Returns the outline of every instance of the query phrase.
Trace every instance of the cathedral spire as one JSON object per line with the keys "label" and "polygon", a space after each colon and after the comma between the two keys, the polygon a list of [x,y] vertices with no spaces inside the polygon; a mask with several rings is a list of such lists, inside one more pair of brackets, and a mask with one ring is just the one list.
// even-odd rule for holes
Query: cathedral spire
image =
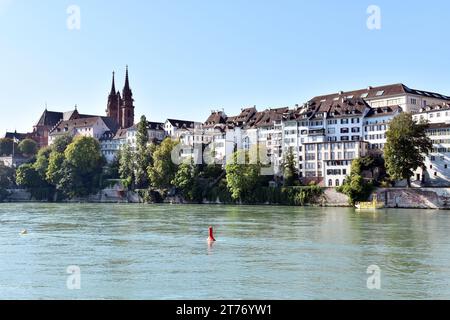
{"label": "cathedral spire", "polygon": [[128,68],[128,64],[126,67],[126,75],[124,88],[122,93],[122,97],[130,99],[132,99],[132,92],[130,88],[129,79]]}
{"label": "cathedral spire", "polygon": [[112,86],[110,95],[114,95],[116,94],[115,83],[115,73],[113,70],[112,75]]}

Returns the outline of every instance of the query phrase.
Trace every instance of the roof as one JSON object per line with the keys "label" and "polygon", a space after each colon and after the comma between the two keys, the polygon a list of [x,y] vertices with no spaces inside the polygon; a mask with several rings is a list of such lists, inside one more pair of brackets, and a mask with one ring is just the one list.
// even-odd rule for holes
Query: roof
{"label": "roof", "polygon": [[57,125],[61,120],[63,121],[67,121],[75,119],[84,118],[88,118],[99,117],[95,115],[91,115],[79,114],[77,110],[75,108],[74,110],[65,112],[59,112],[44,110],[44,111],[39,120],[36,126],[46,126],[53,127]]}
{"label": "roof", "polygon": [[127,133],[127,129],[119,129],[116,133],[114,137],[112,138],[115,139],[126,139]]}
{"label": "roof", "polygon": [[37,126],[47,126],[54,127],[62,118],[63,120],[63,113],[61,112],[57,112],[45,110],[36,125]]}
{"label": "roof", "polygon": [[31,136],[27,133],[23,133],[11,132],[6,132],[4,138],[9,139],[14,139],[14,138],[21,141],[22,140],[29,138]]}
{"label": "roof", "polygon": [[402,108],[399,106],[390,106],[386,107],[372,108],[366,116],[367,117],[381,117],[385,116],[394,115],[402,112]]}
{"label": "roof", "polygon": [[213,127],[217,125],[224,124],[227,122],[227,118],[226,114],[222,111],[213,111],[204,124],[204,128],[209,128]]}
{"label": "roof", "polygon": [[262,115],[258,115],[258,116],[254,124],[257,128],[263,127],[272,126],[274,125],[276,121],[280,121],[283,120],[283,116],[287,113],[289,112],[289,108],[279,108],[275,109],[269,109],[262,112]]}
{"label": "roof", "polygon": [[167,119],[168,122],[173,126],[177,128],[194,128],[195,126],[195,122],[193,121],[182,120],[172,119]]}
{"label": "roof", "polygon": [[[164,129],[164,123],[155,122],[147,121],[147,129],[150,130],[159,130],[163,131]],[[132,130],[137,130],[138,128],[138,124],[134,124],[131,128],[128,128]]]}
{"label": "roof", "polygon": [[448,103],[444,103],[440,104],[436,104],[428,105],[427,107],[423,108],[421,108],[419,113],[426,113],[439,111],[444,110],[449,110],[450,108],[450,104]]}
{"label": "roof", "polygon": [[367,100],[374,99],[379,99],[384,97],[400,95],[405,94],[413,94],[425,97],[447,100],[450,101],[450,96],[440,94],[426,91],[413,89],[409,88],[403,84],[395,84],[376,87],[370,87],[363,89],[352,91],[343,92],[343,91],[336,93],[320,96],[315,97],[309,101],[311,102],[326,101],[331,100],[342,97],[362,98]]}
{"label": "roof", "polygon": [[60,121],[55,127],[51,129],[50,134],[63,134],[71,131],[76,128],[91,127],[95,125],[99,120],[102,120],[112,133],[116,133],[119,127],[115,119],[107,117],[102,117],[96,116],[98,117],[92,117],[75,119],[66,121]]}

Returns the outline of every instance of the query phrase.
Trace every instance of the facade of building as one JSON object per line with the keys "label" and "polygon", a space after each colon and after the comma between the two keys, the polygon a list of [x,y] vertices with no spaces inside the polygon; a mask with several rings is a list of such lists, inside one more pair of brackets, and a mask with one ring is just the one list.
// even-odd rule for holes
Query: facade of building
{"label": "facade of building", "polygon": [[[213,110],[204,123],[185,120],[167,119],[165,123],[148,122],[149,142],[160,143],[166,136],[180,141],[180,155],[182,159],[192,157],[198,163],[213,162],[224,165],[236,150],[249,150],[257,145],[262,153],[261,160],[271,165],[272,174],[280,177],[286,153],[292,151],[295,157],[300,179],[305,183],[315,182],[323,186],[334,187],[342,185],[349,172],[354,159],[368,155],[382,156],[390,121],[402,112],[412,112],[415,121],[426,121],[430,123],[428,133],[433,142],[433,151],[426,159],[425,166],[415,172],[416,183],[436,185],[450,185],[450,175],[448,170],[450,151],[450,97],[442,94],[412,89],[402,84],[394,84],[314,97],[306,103],[292,108],[278,108],[259,111],[255,107],[245,108],[238,115],[229,116],[222,110]],[[64,134],[90,136],[100,141],[102,153],[109,162],[113,161],[122,146],[128,143],[135,150],[137,127],[134,123],[134,104],[127,68],[123,92],[116,91],[114,75],[107,104],[106,117],[80,114],[76,109],[69,112],[56,112],[45,110],[31,133],[24,134],[12,133],[7,134],[19,140],[29,137],[37,141],[40,147],[51,144],[57,137]]]}

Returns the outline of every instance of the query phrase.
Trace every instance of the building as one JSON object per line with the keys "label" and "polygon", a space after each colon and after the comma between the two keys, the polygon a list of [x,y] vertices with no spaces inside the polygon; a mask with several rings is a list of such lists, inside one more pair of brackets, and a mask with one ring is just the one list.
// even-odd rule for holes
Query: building
{"label": "building", "polygon": [[127,144],[127,129],[118,129],[116,133],[114,134],[110,131],[105,132],[99,140],[102,154],[105,158],[108,163],[112,163],[116,159],[119,152],[123,145]]}
{"label": "building", "polygon": [[392,106],[400,106],[404,112],[418,112],[420,109],[429,105],[437,104],[445,102],[450,102],[450,97],[445,95],[421,90],[412,89],[402,84],[393,84],[384,86],[374,87],[369,86],[369,88],[346,92],[342,91],[337,93],[316,97],[313,100],[317,101],[328,102],[332,100],[336,101],[343,97],[351,99],[360,98],[364,100],[371,108],[387,107]]}
{"label": "building", "polygon": [[382,156],[383,152],[384,145],[386,144],[386,133],[389,127],[389,122],[399,114],[402,112],[402,108],[399,106],[390,106],[388,107],[384,107],[372,108],[364,120],[364,140],[369,142],[369,153],[374,156]]}
{"label": "building", "polygon": [[421,109],[420,111],[413,116],[413,119],[418,122],[428,122],[429,126],[427,130],[427,134],[433,143],[433,148],[430,154],[425,157],[425,162],[423,167],[416,170],[414,174],[414,183],[423,186],[450,186],[450,180],[450,103],[442,103],[440,104],[430,105]]}
{"label": "building", "polygon": [[119,127],[124,129],[132,127],[134,124],[134,113],[135,111],[133,95],[129,82],[128,67],[127,65],[126,71],[125,84],[121,95],[120,90],[116,92],[115,85],[115,75],[113,71],[113,75],[111,91],[108,97],[107,107],[106,112],[107,116],[115,120],[119,126]]}
{"label": "building", "polygon": [[62,112],[48,111],[46,107],[38,121],[33,127],[33,131],[30,135],[38,144],[39,148],[45,147],[49,145],[49,139],[50,131],[62,121],[66,121],[84,118],[90,118],[95,116],[90,115],[80,114],[77,109],[76,105],[73,111]]}
{"label": "building", "polygon": [[49,146],[55,141],[55,139],[63,135],[69,135],[73,137],[81,136],[94,138],[98,140],[105,136],[105,134],[115,135],[119,128],[117,122],[113,119],[108,117],[104,117],[94,116],[96,117],[80,118],[64,121],[60,121],[54,128],[50,130],[49,137]]}

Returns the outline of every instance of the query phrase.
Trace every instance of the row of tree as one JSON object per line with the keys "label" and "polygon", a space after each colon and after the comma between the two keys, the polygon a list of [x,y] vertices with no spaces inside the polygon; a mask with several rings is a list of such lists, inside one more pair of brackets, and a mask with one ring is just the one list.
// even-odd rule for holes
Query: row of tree
{"label": "row of tree", "polygon": [[34,140],[30,139],[23,139],[18,145],[13,139],[7,138],[0,138],[0,156],[9,156],[14,154],[17,155],[19,154],[28,157],[35,156],[38,150],[38,145]]}
{"label": "row of tree", "polygon": [[27,163],[18,168],[16,174],[16,181],[17,185],[28,189],[36,193],[45,192],[45,196],[52,197],[56,190],[60,196],[70,197],[68,198],[88,196],[101,188],[101,180],[103,176],[103,168],[105,161],[101,153],[99,142],[93,138],[87,137],[78,137],[74,139],[68,135],[63,135],[55,140],[52,146],[41,149],[38,153],[34,162]]}

